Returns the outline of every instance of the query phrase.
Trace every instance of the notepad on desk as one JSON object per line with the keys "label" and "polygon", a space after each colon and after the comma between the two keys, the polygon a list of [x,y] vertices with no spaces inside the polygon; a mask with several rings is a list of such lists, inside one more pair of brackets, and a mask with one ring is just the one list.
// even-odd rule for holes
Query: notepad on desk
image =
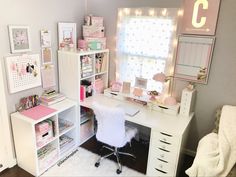
{"label": "notepad on desk", "polygon": [[125,114],[131,116],[131,117],[136,115],[140,110],[138,108],[129,106],[127,105],[119,104],[121,105],[116,106],[122,108],[124,110]]}

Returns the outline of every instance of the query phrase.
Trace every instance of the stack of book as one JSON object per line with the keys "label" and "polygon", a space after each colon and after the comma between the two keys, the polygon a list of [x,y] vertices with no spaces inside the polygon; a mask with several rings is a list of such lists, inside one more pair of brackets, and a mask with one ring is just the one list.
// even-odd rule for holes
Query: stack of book
{"label": "stack of book", "polygon": [[73,146],[75,145],[75,143],[74,139],[66,135],[61,135],[59,139],[60,139],[60,145],[61,153],[63,154],[64,153]]}
{"label": "stack of book", "polygon": [[60,93],[54,92],[56,93],[50,94],[43,94],[40,98],[41,104],[48,106],[54,104],[63,100],[66,98],[65,95],[64,95]]}
{"label": "stack of book", "polygon": [[89,56],[83,56],[81,59],[81,76],[82,78],[91,76],[93,73],[93,69],[92,58]]}

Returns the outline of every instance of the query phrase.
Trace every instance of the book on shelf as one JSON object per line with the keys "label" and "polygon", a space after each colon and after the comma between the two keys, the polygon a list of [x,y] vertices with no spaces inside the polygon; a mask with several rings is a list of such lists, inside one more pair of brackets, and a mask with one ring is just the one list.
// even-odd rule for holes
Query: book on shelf
{"label": "book on shelf", "polygon": [[59,118],[59,131],[60,133],[69,128],[73,126],[74,124],[71,122],[67,120]]}
{"label": "book on shelf", "polygon": [[63,100],[66,98],[65,95],[64,95],[60,93],[55,93],[55,95],[51,95],[49,96],[42,95],[40,98],[41,104],[48,106],[54,104]]}

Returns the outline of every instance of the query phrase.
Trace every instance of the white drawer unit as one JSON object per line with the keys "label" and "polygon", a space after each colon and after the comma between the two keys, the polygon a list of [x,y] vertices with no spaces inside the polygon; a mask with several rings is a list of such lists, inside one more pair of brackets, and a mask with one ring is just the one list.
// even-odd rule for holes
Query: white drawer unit
{"label": "white drawer unit", "polygon": [[151,137],[151,142],[149,152],[148,166],[147,171],[147,175],[152,176],[175,176],[176,174],[177,169],[176,164],[175,166],[179,154],[180,144],[181,142],[179,137],[169,133],[152,130]]}

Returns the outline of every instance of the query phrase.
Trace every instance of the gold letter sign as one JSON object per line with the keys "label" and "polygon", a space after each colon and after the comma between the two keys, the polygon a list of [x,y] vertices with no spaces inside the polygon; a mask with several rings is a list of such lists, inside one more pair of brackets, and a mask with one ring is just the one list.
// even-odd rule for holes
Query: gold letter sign
{"label": "gold letter sign", "polygon": [[190,34],[209,35],[215,35],[216,26],[218,15],[219,8],[220,4],[220,0],[185,0],[184,3],[184,13],[181,31],[181,33],[186,34]]}

